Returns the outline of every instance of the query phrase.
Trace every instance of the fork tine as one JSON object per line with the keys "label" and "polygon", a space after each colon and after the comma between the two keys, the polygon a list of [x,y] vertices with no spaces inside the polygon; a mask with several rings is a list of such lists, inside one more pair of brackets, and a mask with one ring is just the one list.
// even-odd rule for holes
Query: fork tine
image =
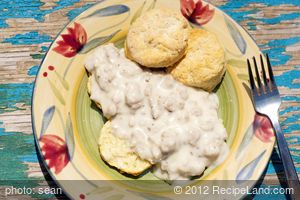
{"label": "fork tine", "polygon": [[262,86],[260,76],[258,70],[257,61],[256,63],[256,59],[254,56],[253,59],[255,69],[256,75],[258,86],[258,88],[261,88],[261,84]]}
{"label": "fork tine", "polygon": [[263,58],[261,53],[260,55],[260,58],[262,71],[264,83],[265,86],[267,86],[267,79],[265,70]]}
{"label": "fork tine", "polygon": [[270,60],[268,54],[266,54],[268,68],[269,76],[271,82],[274,83],[274,77],[271,65]]}
{"label": "fork tine", "polygon": [[247,59],[248,69],[249,78],[250,82],[251,89],[254,90],[255,88],[255,84],[252,72],[250,63],[249,59]]}

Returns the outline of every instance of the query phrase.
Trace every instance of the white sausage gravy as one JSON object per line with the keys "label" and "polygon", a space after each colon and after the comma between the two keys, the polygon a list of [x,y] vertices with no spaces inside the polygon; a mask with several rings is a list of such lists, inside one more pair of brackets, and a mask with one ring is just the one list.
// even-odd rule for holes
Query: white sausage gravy
{"label": "white sausage gravy", "polygon": [[137,153],[141,158],[155,164],[154,173],[157,177],[167,180],[186,180],[193,176],[201,175],[206,167],[218,164],[223,161],[226,156],[228,151],[228,147],[226,143],[227,134],[222,122],[218,117],[218,109],[219,103],[217,95],[213,93],[209,93],[202,90],[186,86],[172,78],[172,76],[164,72],[152,71],[143,69],[137,64],[125,57],[124,50],[120,50],[113,46],[113,43],[99,47],[86,61],[86,68],[91,75],[91,94],[90,98],[101,105],[104,116],[111,120],[113,132],[117,137],[128,139],[133,151]]}

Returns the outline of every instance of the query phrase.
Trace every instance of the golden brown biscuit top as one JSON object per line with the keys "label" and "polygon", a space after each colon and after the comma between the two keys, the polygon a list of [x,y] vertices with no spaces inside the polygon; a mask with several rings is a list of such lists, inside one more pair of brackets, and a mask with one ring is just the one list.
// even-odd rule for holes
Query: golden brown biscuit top
{"label": "golden brown biscuit top", "polygon": [[192,29],[190,33],[187,52],[183,59],[179,61],[176,65],[171,68],[171,73],[175,79],[189,86],[198,87],[203,89],[207,91],[212,91],[221,81],[225,71],[225,53],[222,47],[214,34],[202,29]]}
{"label": "golden brown biscuit top", "polygon": [[188,36],[188,30],[189,26],[187,21],[179,14],[173,11],[166,9],[155,9],[146,13],[135,21],[131,27],[129,31],[127,36],[126,45],[128,56],[138,63],[147,67],[166,67],[171,65],[178,61],[184,54],[187,46]]}

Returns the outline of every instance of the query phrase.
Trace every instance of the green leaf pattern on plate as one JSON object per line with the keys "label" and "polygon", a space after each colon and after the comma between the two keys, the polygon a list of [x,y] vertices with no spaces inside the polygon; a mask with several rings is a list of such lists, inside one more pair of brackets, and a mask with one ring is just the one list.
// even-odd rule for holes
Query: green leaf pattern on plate
{"label": "green leaf pattern on plate", "polygon": [[109,192],[113,190],[113,188],[109,186],[105,186],[101,187],[98,187],[91,191],[85,194],[89,195],[92,195],[104,193]]}
{"label": "green leaf pattern on plate", "polygon": [[65,139],[68,149],[70,159],[71,161],[74,155],[75,147],[74,135],[73,132],[73,127],[70,115],[70,113],[68,113],[67,120],[66,119],[65,134]]}
{"label": "green leaf pattern on plate", "polygon": [[55,71],[55,74],[58,79],[61,83],[63,87],[67,90],[69,90],[69,85],[67,81],[58,73]]}
{"label": "green leaf pattern on plate", "polygon": [[50,87],[51,88],[53,93],[57,98],[62,105],[65,105],[65,101],[62,95],[53,82],[49,79],[47,79],[49,83]]}
{"label": "green leaf pattern on plate", "polygon": [[146,1],[143,2],[143,3],[135,13],[131,20],[130,24],[131,24],[136,21],[137,18],[141,16],[139,15],[141,15],[143,10],[146,3]]}
{"label": "green leaf pattern on plate", "polygon": [[119,200],[124,198],[125,196],[122,194],[116,194],[118,195],[113,195],[106,198],[103,200]]}

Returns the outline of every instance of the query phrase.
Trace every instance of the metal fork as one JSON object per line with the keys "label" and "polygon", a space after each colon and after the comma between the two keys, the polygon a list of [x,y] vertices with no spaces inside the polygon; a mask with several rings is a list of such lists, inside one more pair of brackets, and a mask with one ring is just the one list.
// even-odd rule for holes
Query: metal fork
{"label": "metal fork", "polygon": [[[285,176],[287,180],[287,184],[289,188],[294,188],[294,194],[298,194],[297,195],[298,199],[300,199],[298,195],[300,195],[300,186],[297,172],[296,172],[293,161],[290,154],[287,143],[282,132],[279,122],[278,110],[281,103],[281,99],[275,82],[270,61],[268,54],[266,54],[266,58],[268,71],[269,75],[269,81],[267,78],[266,71],[264,65],[264,60],[262,55],[260,55],[260,60],[262,73],[262,77],[263,81],[261,80],[255,56],[253,60],[255,71],[257,84],[255,84],[255,79],[252,73],[250,61],[248,58],[247,60],[249,77],[252,94],[252,98],[255,109],[258,113],[262,114],[268,117],[271,121],[276,134],[278,148],[283,165]],[[291,195],[292,199],[296,195]]]}

